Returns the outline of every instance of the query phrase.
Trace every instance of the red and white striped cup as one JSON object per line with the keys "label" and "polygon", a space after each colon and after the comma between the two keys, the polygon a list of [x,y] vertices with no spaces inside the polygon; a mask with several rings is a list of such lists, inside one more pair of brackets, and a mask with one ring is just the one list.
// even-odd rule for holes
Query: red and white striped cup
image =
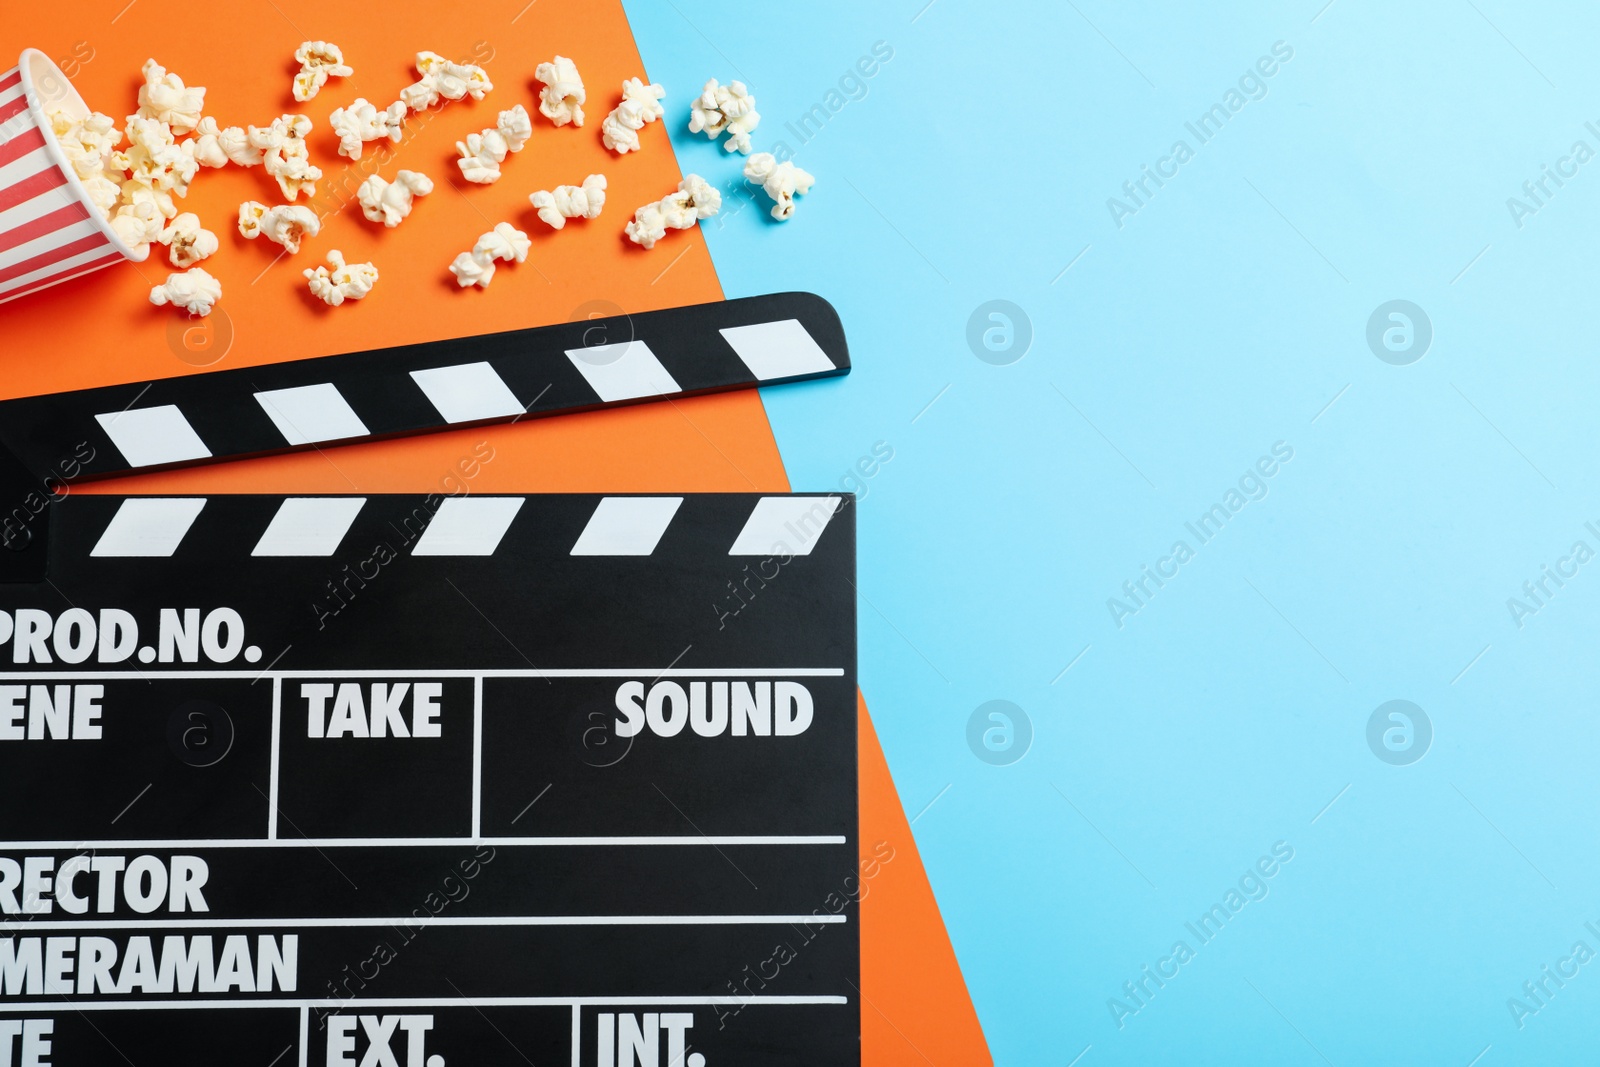
{"label": "red and white striped cup", "polygon": [[148,245],[136,250],[123,241],[91,202],[84,187],[51,132],[47,112],[61,110],[73,116],[87,116],[91,111],[58,67],[40,50],[23,50],[18,66],[0,75],[0,304],[125,260],[142,261],[148,254]]}

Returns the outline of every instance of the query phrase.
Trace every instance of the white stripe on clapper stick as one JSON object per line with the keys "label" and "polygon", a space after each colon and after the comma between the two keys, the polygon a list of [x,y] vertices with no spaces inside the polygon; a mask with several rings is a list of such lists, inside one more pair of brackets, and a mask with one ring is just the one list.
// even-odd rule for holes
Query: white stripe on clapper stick
{"label": "white stripe on clapper stick", "polygon": [[653,553],[683,502],[683,497],[606,497],[600,501],[570,553],[574,556],[649,556]]}
{"label": "white stripe on clapper stick", "polygon": [[809,555],[840,504],[840,497],[803,497],[764,497],[759,500],[729,552],[733,556],[752,555],[765,556],[781,552],[793,556]]}
{"label": "white stripe on clapper stick", "polygon": [[565,351],[568,358],[601,400],[609,403],[654,396],[677,394],[683,390],[643,340],[636,340]]}
{"label": "white stripe on clapper stick", "polygon": [[162,405],[148,408],[128,409],[119,412],[96,414],[96,420],[131,467],[154,466],[207,458],[212,454],[176,405]]}
{"label": "white stripe on clapper stick", "polygon": [[471,835],[474,840],[481,840],[482,782],[483,772],[483,677],[475,678],[474,691],[473,778],[472,786],[473,790],[471,824]]}
{"label": "white stripe on clapper stick", "polygon": [[171,557],[207,503],[203,498],[129,498],[123,502],[90,554],[96,557]]}
{"label": "white stripe on clapper stick", "polygon": [[268,840],[275,840],[278,835],[279,781],[281,738],[282,678],[274,678],[272,692],[272,710],[269,797]]}
{"label": "white stripe on clapper stick", "polygon": [[828,372],[836,369],[835,365],[798,319],[784,320],[723,329],[719,332],[759,381]]}
{"label": "white stripe on clapper stick", "polygon": [[494,554],[505,534],[525,503],[525,497],[451,497],[442,503],[411,552],[415,556],[490,556]]}
{"label": "white stripe on clapper stick", "polygon": [[369,430],[336,387],[328,383],[259,392],[254,397],[271,419],[289,445],[298,446],[370,436]]}
{"label": "white stripe on clapper stick", "polygon": [[328,557],[334,554],[366,503],[366,497],[309,497],[285,499],[251,553],[254,557]]}
{"label": "white stripe on clapper stick", "polygon": [[453,424],[520,415],[525,412],[524,406],[488,362],[475,363],[411,372],[411,377],[446,422]]}

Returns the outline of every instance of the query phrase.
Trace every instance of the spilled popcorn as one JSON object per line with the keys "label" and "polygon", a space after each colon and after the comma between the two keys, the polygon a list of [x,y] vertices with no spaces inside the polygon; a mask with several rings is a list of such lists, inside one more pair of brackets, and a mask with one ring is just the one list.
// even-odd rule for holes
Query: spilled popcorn
{"label": "spilled popcorn", "polygon": [[[70,115],[58,109],[47,114],[49,129],[93,206],[137,256],[160,242],[176,272],[152,292],[152,301],[207,314],[220,296],[220,284],[196,265],[217,253],[220,242],[195,213],[178,211],[199,168],[260,167],[275,180],[286,203],[275,207],[249,200],[239,207],[238,231],[248,239],[264,236],[293,254],[321,230],[319,215],[296,201],[313,198],[324,171],[313,163],[308,141],[314,124],[306,115],[282,114],[265,126],[226,126],[204,112],[206,92],[149,58],[142,66],[137,109],[122,126],[106,114]],[[485,68],[426,51],[416,53],[417,81],[403,88],[398,100],[384,109],[362,97],[331,112],[340,157],[359,161],[370,142],[400,142],[408,115],[447,100],[483,99],[494,87]],[[752,155],[752,135],[760,121],[755,98],[739,80],[722,85],[713,77],[691,103],[690,129],[749,157],[742,170],[747,181],[760,185],[773,202],[771,217],[787,221],[816,182],[811,174],[766,152]],[[671,231],[688,229],[721,211],[721,193],[697,174],[688,174],[672,194],[638,208],[624,229],[627,239],[649,250]],[[529,109],[518,105],[499,112],[495,124],[457,141],[457,165],[465,181],[487,185],[499,179],[508,156],[525,149],[534,133]],[[619,103],[601,121],[602,143],[619,156],[640,150],[643,127],[663,119],[665,88],[631,77],[622,83]],[[585,124],[586,86],[573,60],[560,55],[537,66],[538,111],[557,127]],[[415,198],[431,194],[435,183],[423,173],[401,169],[392,181],[370,174],[356,191],[364,218],[392,229],[413,211]],[[527,235],[508,223],[500,223],[449,266],[460,287],[487,287],[499,262],[525,262],[531,246]],[[542,223],[560,231],[569,219],[597,219],[604,209],[608,184],[604,174],[589,174],[582,183],[534,191],[528,199]],[[312,293],[333,306],[366,296],[378,276],[371,263],[348,263],[334,250],[330,265],[304,271]],[[297,50],[293,94],[297,101],[313,100],[331,79],[354,75],[339,47],[326,41],[304,41]]]}
{"label": "spilled popcorn", "polygon": [[791,162],[778,163],[771,153],[759,153],[750,157],[744,168],[744,175],[748,181],[761,184],[765,192],[775,202],[770,215],[781,222],[788,219],[794,214],[795,206],[794,196],[807,194],[815,183],[814,177]]}
{"label": "spilled popcorn", "polygon": [[346,263],[340,250],[330,250],[327,255],[329,263],[333,265],[332,271],[322,266],[304,270],[302,275],[307,279],[310,292],[329,306],[338,307],[348,300],[360,300],[370,293],[379,277],[379,273],[372,263]]}
{"label": "spilled popcorn", "polygon": [[216,253],[219,247],[219,240],[215,233],[203,228],[197,215],[187,212],[176,216],[163,230],[157,238],[167,248],[171,265],[180,269],[189,268]]}
{"label": "spilled popcorn", "polygon": [[[76,117],[56,108],[47,114],[48,129],[72,170],[82,182],[89,201],[137,256],[147,253],[149,245],[161,239],[168,223],[179,215],[175,199],[184,197],[201,165],[213,160],[221,131],[201,117],[206,89],[189,85],[151,58],[143,66],[136,113],[127,117],[124,130],[118,130],[116,120],[99,112]],[[209,143],[195,137],[181,141],[174,135],[194,133],[202,129],[211,135]]]}
{"label": "spilled popcorn", "polygon": [[721,194],[696,174],[688,174],[679,184],[678,190],[659,201],[640,207],[625,228],[627,238],[646,249],[650,249],[671,230],[685,230],[693,228],[698,221],[715,216],[721,207]]}
{"label": "spilled popcorn", "polygon": [[590,174],[580,186],[563,185],[551,190],[539,190],[530,195],[529,200],[538,213],[540,219],[557,231],[562,229],[570,218],[593,219],[599,217],[605,203],[607,180],[604,175]]}
{"label": "spilled popcorn", "polygon": [[202,268],[194,268],[184,272],[170,274],[164,284],[153,287],[150,294],[150,302],[157,306],[171,305],[199,316],[208,316],[222,296],[221,283]]}
{"label": "spilled popcorn", "polygon": [[113,163],[119,169],[127,172],[129,180],[162,192],[186,195],[188,183],[199,169],[191,142],[175,143],[170,127],[159,120],[136,117],[128,118],[126,133],[129,144],[126,149],[113,154]]}
{"label": "spilled popcorn", "polygon": [[387,228],[395,228],[412,212],[414,197],[427,195],[433,191],[434,183],[424,174],[408,170],[402,170],[397,173],[394,181],[390,182],[375,174],[367,178],[357,190],[357,198],[368,221],[381,222]]}
{"label": "spilled popcorn", "polygon": [[659,84],[645,84],[636,77],[623,82],[621,103],[602,121],[603,144],[620,155],[640,149],[639,132],[644,126],[662,117],[664,109],[660,101],[665,95],[665,89]]}
{"label": "spilled popcorn", "polygon": [[387,139],[392,143],[400,142],[407,109],[403,102],[398,101],[382,111],[364,98],[357,98],[352,104],[334,110],[330,116],[330,124],[340,139],[338,154],[352,160],[359,160],[362,156],[364,142]]}
{"label": "spilled popcorn", "polygon": [[147,60],[142,69],[145,83],[138,92],[138,116],[170,126],[172,133],[189,133],[200,123],[206,90],[202,87],[187,87],[179,76],[169,72],[152,58]]}
{"label": "spilled popcorn", "polygon": [[131,246],[147,245],[158,239],[165,222],[178,214],[174,196],[186,196],[189,182],[200,167],[193,156],[192,141],[181,146],[174,142],[170,127],[156,119],[131,116],[127,122],[128,147],[112,155],[112,166],[122,174],[119,197],[110,218],[113,229]]}
{"label": "spilled popcorn", "polygon": [[275,178],[285,199],[293,203],[303,191],[310,198],[315,196],[316,184],[324,172],[310,162],[308,147],[305,138],[312,130],[312,121],[308,116],[286,114],[274,119],[270,126],[263,128],[249,126],[247,132],[248,144],[261,153],[262,163],[268,174]]}
{"label": "spilled popcorn", "polygon": [[314,98],[331,77],[352,77],[353,69],[344,63],[344,58],[339,47],[330,43],[321,41],[312,42],[308,41],[301,44],[294,54],[295,60],[301,64],[301,70],[294,76],[292,89],[294,100],[304,103]]}
{"label": "spilled popcorn", "polygon": [[736,151],[747,154],[751,151],[750,133],[756,129],[760,121],[760,115],[755,109],[756,101],[742,82],[734,81],[722,87],[714,77],[706,83],[701,94],[692,104],[689,128],[692,133],[704,132],[713,142],[725,132],[724,150],[731,152]]}
{"label": "spilled popcorn", "polygon": [[496,225],[493,230],[481,235],[473,249],[458,255],[449,268],[461,288],[476,286],[486,289],[496,272],[496,260],[518,263],[525,262],[531,248],[531,241],[527,234],[504,222]]}
{"label": "spilled popcorn", "polygon": [[194,132],[195,158],[201,165],[210,168],[221,168],[230,163],[244,167],[260,166],[263,161],[262,152],[251,144],[247,133],[241,126],[222,128],[215,118],[203,117]]}
{"label": "spilled popcorn", "polygon": [[417,112],[425,110],[442,99],[454,101],[470,96],[475,100],[481,100],[494,87],[484,68],[475,65],[455,63],[434,52],[425,51],[417,53],[415,66],[420,79],[400,92],[401,101],[412,111]]}
{"label": "spilled popcorn", "polygon": [[248,201],[240,205],[238,228],[241,235],[251,240],[264,235],[271,242],[281,245],[291,254],[299,253],[304,238],[316,236],[320,231],[320,220],[310,208],[302,206],[281,205],[270,208],[256,201]]}
{"label": "spilled popcorn", "polygon": [[545,85],[540,94],[539,112],[559,127],[570,124],[582,127],[584,123],[583,105],[586,100],[585,88],[575,64],[568,58],[558,55],[551,61],[539,64],[535,73],[536,79]]}
{"label": "spilled popcorn", "polygon": [[501,165],[509,154],[521,151],[532,133],[531,119],[524,107],[519,104],[510,109],[500,112],[496,126],[468,135],[465,141],[458,141],[456,145],[459,157],[457,164],[466,181],[478,184],[491,184],[501,177]]}

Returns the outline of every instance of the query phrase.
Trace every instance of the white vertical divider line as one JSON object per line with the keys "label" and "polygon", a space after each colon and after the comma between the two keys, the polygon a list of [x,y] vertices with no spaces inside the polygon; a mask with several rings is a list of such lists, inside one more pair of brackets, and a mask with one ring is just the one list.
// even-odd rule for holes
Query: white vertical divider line
{"label": "white vertical divider line", "polygon": [[299,1066],[300,1067],[308,1067],[309,1053],[309,1007],[302,1006],[300,1012]]}
{"label": "white vertical divider line", "polygon": [[581,1007],[575,1002],[572,1007],[571,1040],[571,1067],[581,1067],[580,1057],[581,1043]]}
{"label": "white vertical divider line", "polygon": [[471,834],[473,841],[481,840],[482,776],[483,708],[483,676],[475,677],[474,688],[473,784]]}
{"label": "white vertical divider line", "polygon": [[276,840],[278,835],[278,819],[279,797],[281,718],[281,701],[282,679],[274,676],[272,694],[272,726],[270,758],[268,840]]}

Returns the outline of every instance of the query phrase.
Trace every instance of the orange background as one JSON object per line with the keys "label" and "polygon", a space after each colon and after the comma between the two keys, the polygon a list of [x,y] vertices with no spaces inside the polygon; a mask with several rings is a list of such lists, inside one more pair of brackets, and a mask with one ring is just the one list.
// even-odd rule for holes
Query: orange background
{"label": "orange background", "polygon": [[[122,265],[1,307],[0,397],[18,396],[295,359],[721,299],[722,292],[701,233],[674,233],[648,253],[626,242],[621,230],[634,208],[674,190],[681,175],[661,123],[642,131],[643,151],[619,158],[601,146],[599,128],[625,78],[646,74],[620,3],[546,0],[378,6],[264,0],[260,3],[174,6],[147,0],[79,0],[66,20],[52,5],[32,5],[6,13],[4,54],[36,46],[61,64],[91,107],[119,118],[135,110],[140,65],[150,56],[207,92],[205,112],[225,125],[267,124],[280,113],[308,114],[316,123],[310,150],[325,174],[311,203],[324,227],[295,257],[264,240],[245,241],[234,226],[241,201],[282,202],[276,184],[259,168],[202,169],[180,209],[196,213],[223,245],[203,266],[223,283],[223,300],[209,321],[149,305],[148,293],[169,271],[161,245],[140,265]],[[743,392],[155,474],[86,486],[81,491],[135,493],[460,491],[463,461],[487,438],[496,455],[466,483],[473,492],[782,491],[789,486],[759,395]],[[897,856],[869,881],[863,905],[863,1063],[973,1065],[991,1061],[865,705],[861,709],[861,842],[864,855],[886,840]],[[328,113],[360,95],[383,108],[416,76],[411,63],[420,48],[485,66],[496,87],[483,102],[450,102],[410,120],[401,144],[371,143],[358,163],[337,156]],[[534,135],[493,186],[465,184],[454,164],[454,143],[518,102],[534,115]],[[446,266],[501,220],[525,230],[535,241],[528,263],[501,266],[489,290],[458,290]],[[536,113],[535,66],[558,52],[576,61],[589,92],[585,128],[555,128]],[[437,186],[394,231],[364,220],[353,191],[370,172],[390,178],[401,168],[424,172]],[[333,309],[311,298],[300,273],[332,249],[378,266],[381,279],[368,299]],[[588,173],[604,173],[610,186],[604,215],[554,232],[537,220],[526,199],[532,190],[579,183]],[[305,39],[339,43],[356,75],[331,82],[307,105],[292,100],[293,51]],[[667,122],[683,121],[684,95],[669,88]]]}

